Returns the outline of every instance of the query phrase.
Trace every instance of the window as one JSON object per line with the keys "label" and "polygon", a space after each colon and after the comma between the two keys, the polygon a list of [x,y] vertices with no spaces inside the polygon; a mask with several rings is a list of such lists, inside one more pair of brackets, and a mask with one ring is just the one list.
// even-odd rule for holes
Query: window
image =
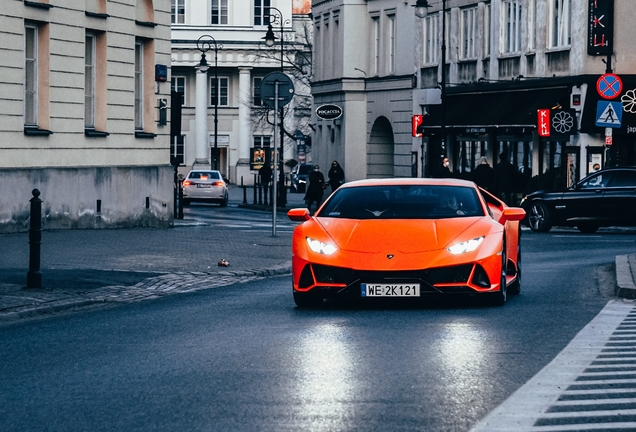
{"label": "window", "polygon": [[25,27],[25,93],[24,98],[25,110],[24,117],[25,125],[30,126],[37,126],[38,122],[38,29],[36,25],[26,24]]}
{"label": "window", "polygon": [[484,41],[483,50],[483,57],[486,58],[490,56],[491,52],[491,12],[492,14],[491,4],[485,4],[483,12],[484,12],[483,23],[484,21],[483,32],[483,43]]}
{"label": "window", "polygon": [[[218,77],[218,84],[219,93],[218,106],[228,106],[229,99],[228,98],[228,85],[229,79],[226,77]],[[212,78],[210,86],[211,96],[211,105],[215,105],[215,98],[217,86],[214,78]]]}
{"label": "window", "polygon": [[527,13],[528,17],[527,19],[528,23],[527,36],[527,50],[532,52],[535,48],[536,14],[536,7],[535,0],[528,0]]}
{"label": "window", "polygon": [[373,40],[373,74],[378,76],[379,72],[380,56],[380,38],[381,34],[380,29],[380,21],[378,16],[372,18]]}
{"label": "window", "polygon": [[549,23],[549,29],[550,35],[548,44],[550,48],[558,48],[571,46],[571,0],[550,0]]}
{"label": "window", "polygon": [[144,91],[143,68],[143,43],[138,40],[135,44],[135,56],[134,69],[135,73],[134,78],[135,82],[134,93],[134,114],[135,130],[143,130],[143,95]]}
{"label": "window", "polygon": [[253,80],[253,106],[263,106],[264,104],[261,98],[261,86],[263,78],[261,77],[255,77]]}
{"label": "window", "polygon": [[185,23],[185,0],[171,0],[171,24],[181,24]]}
{"label": "window", "polygon": [[96,39],[95,35],[91,33],[87,33],[85,37],[85,105],[85,128],[95,128],[95,85],[96,79],[95,75],[96,57]]}
{"label": "window", "polygon": [[395,73],[395,61],[396,39],[396,25],[395,21],[396,19],[395,15],[387,15],[388,27],[388,49],[387,62],[388,60],[387,69],[388,73]]}
{"label": "window", "polygon": [[184,151],[185,135],[179,135],[172,138],[171,147],[170,153],[171,159],[174,157],[179,165],[184,165]]}
{"label": "window", "polygon": [[521,17],[522,13],[521,8],[521,0],[503,0],[502,3],[502,54],[508,54],[520,52]]}
{"label": "window", "polygon": [[439,14],[433,14],[425,17],[424,22],[425,27],[423,32],[424,36],[424,47],[423,60],[425,64],[433,64],[437,63],[439,39]]}
{"label": "window", "polygon": [[269,136],[256,136],[256,135],[252,138],[254,138],[254,148],[261,148],[270,147],[271,141],[271,137]]}
{"label": "window", "polygon": [[260,26],[261,25],[269,25],[270,8],[271,4],[270,5],[270,0],[254,0],[254,25]]}
{"label": "window", "polygon": [[185,98],[186,96],[186,78],[182,76],[172,76],[171,81],[171,91],[182,93],[183,97],[182,102],[183,105],[187,105]]}
{"label": "window", "polygon": [[228,0],[211,0],[211,24],[228,24]]}
{"label": "window", "polygon": [[477,7],[461,10],[461,52],[461,59],[472,59],[476,57],[475,43],[476,27],[476,21]]}

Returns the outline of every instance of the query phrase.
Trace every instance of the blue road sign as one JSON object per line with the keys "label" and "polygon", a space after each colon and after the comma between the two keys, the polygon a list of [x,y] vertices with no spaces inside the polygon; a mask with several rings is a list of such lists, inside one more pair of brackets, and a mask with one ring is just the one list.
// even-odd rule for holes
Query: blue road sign
{"label": "blue road sign", "polygon": [[597,108],[596,122],[596,126],[602,127],[617,128],[621,128],[622,116],[622,105],[620,102],[598,101]]}

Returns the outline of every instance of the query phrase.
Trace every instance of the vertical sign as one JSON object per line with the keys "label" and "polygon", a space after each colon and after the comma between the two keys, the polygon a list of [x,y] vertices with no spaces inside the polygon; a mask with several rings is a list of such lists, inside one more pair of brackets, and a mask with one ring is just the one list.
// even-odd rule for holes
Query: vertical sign
{"label": "vertical sign", "polygon": [[544,137],[550,137],[550,109],[540,109],[536,112],[538,112],[538,132],[539,136]]}
{"label": "vertical sign", "polygon": [[422,134],[417,132],[417,128],[423,123],[423,115],[413,115],[412,118],[412,136],[415,137],[422,137]]}
{"label": "vertical sign", "polygon": [[592,55],[605,56],[609,54],[609,44],[614,41],[609,40],[613,37],[613,4],[614,0],[588,0],[589,5],[588,26],[588,55]]}

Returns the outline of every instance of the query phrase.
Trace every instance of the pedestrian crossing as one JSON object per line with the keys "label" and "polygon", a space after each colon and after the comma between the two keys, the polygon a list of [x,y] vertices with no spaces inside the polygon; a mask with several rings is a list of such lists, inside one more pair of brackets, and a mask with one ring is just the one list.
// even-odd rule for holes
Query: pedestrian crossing
{"label": "pedestrian crossing", "polygon": [[[216,228],[221,228],[246,232],[271,232],[272,228],[272,212],[267,212],[227,208],[219,209],[212,207],[191,207],[184,210],[184,219],[179,220],[175,219],[173,224],[177,227],[182,226],[213,226]],[[276,227],[277,231],[291,233],[298,224],[289,220],[285,213],[278,213],[276,219]]]}
{"label": "pedestrian crossing", "polygon": [[471,432],[521,431],[528,432],[615,432],[636,431],[636,307],[632,301],[613,300],[585,327],[555,359],[474,427]]}

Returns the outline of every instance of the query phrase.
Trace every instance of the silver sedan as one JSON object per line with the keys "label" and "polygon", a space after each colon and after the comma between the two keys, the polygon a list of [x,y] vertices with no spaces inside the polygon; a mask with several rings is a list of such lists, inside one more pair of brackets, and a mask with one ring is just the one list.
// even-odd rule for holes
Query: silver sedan
{"label": "silver sedan", "polygon": [[183,204],[187,206],[192,202],[211,202],[220,204],[221,208],[227,206],[228,200],[228,188],[219,171],[213,170],[191,170],[183,182]]}

